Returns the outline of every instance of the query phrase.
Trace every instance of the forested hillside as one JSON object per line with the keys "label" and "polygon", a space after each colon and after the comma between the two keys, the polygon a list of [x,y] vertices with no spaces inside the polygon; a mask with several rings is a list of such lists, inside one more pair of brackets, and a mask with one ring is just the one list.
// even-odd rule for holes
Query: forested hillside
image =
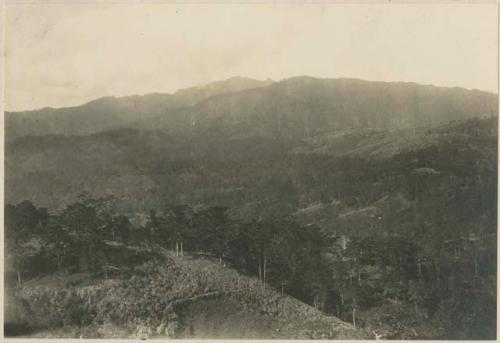
{"label": "forested hillside", "polygon": [[[492,339],[496,337],[497,185],[497,134],[496,96],[482,92],[406,84],[372,83],[355,80],[324,80],[300,77],[256,88],[208,97],[175,111],[182,122],[172,126],[165,115],[135,122],[139,127],[117,129],[79,136],[48,135],[19,137],[6,142],[6,252],[9,286],[30,310],[16,315],[26,321],[27,312],[41,319],[41,307],[54,322],[39,323],[38,329],[78,327],[80,331],[105,325],[145,326],[152,330],[171,325],[170,337],[190,337],[187,326],[206,333],[206,319],[196,315],[199,303],[175,311],[171,301],[155,303],[159,297],[182,285],[184,273],[202,273],[195,263],[233,271],[219,274],[217,286],[194,286],[181,296],[182,300],[223,289],[225,306],[234,309],[232,301],[249,303],[233,294],[235,283],[259,282],[273,291],[261,296],[268,301],[279,294],[293,297],[318,309],[318,326],[302,327],[298,322],[287,328],[277,324],[261,338],[338,338],[381,337],[393,339]],[[118,294],[125,294],[136,307],[123,308],[132,317],[122,318],[110,310],[114,302],[96,295],[115,281]],[[62,278],[83,274],[77,283],[64,285],[66,297],[51,293],[62,285],[35,290],[34,286],[58,275]],[[124,283],[142,282],[151,293],[149,299],[141,300]],[[265,312],[269,322],[294,311],[277,300],[272,314]],[[70,311],[72,300],[79,304],[67,323],[52,314],[58,306]],[[335,332],[324,332],[328,316],[335,316],[344,321]],[[252,317],[268,305],[237,314],[260,325],[262,318]],[[169,289],[158,286],[172,272],[180,281]],[[144,306],[155,306],[156,319],[143,317]],[[195,92],[187,98],[205,97]]]}

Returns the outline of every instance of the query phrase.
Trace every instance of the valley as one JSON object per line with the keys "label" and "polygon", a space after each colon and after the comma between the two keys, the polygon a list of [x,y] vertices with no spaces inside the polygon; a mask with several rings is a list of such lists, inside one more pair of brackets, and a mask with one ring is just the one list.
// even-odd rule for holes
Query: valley
{"label": "valley", "polygon": [[[31,327],[17,334],[44,337],[222,338],[355,339],[382,337],[392,339],[491,339],[496,337],[497,189],[498,104],[496,94],[473,90],[349,79],[321,79],[302,76],[278,81],[258,81],[240,77],[174,93],[101,99],[73,108],[51,109],[6,114],[5,176],[7,288],[11,289],[11,301],[24,303],[11,313],[9,327]],[[178,299],[193,299],[173,311],[172,306]]]}

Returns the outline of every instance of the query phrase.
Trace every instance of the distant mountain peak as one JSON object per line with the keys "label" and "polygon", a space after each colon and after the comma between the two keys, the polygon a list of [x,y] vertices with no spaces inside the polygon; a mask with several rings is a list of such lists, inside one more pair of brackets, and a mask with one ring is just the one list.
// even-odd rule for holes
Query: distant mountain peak
{"label": "distant mountain peak", "polygon": [[25,112],[11,112],[6,114],[6,136],[8,140],[25,135],[39,136],[48,134],[85,135],[117,128],[164,129],[179,129],[191,126],[195,123],[207,125],[223,125],[247,132],[253,130],[262,134],[284,136],[309,136],[318,130],[356,128],[404,128],[435,124],[464,118],[497,116],[497,97],[491,93],[455,88],[440,87],[404,82],[391,82],[369,81],[351,78],[323,78],[301,75],[275,82],[271,79],[257,80],[242,76],[236,76],[201,86],[182,89],[173,94],[163,93],[154,93],[121,97],[103,97],[80,106],[56,109],[49,109]]}
{"label": "distant mountain peak", "polygon": [[180,89],[174,93],[175,95],[184,94],[188,92],[192,92],[196,91],[207,90],[217,91],[219,93],[228,93],[238,91],[265,86],[275,82],[269,78],[263,81],[247,77],[239,76],[234,76],[227,79],[211,82],[203,85],[191,87]]}

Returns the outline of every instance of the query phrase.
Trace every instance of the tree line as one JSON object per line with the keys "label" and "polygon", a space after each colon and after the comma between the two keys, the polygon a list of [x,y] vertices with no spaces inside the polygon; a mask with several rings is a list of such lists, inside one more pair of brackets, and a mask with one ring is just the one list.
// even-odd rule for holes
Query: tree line
{"label": "tree line", "polygon": [[[479,333],[484,330],[479,319],[489,322],[494,314],[494,285],[496,248],[487,233],[465,232],[448,239],[435,242],[439,247],[412,231],[415,227],[407,227],[406,237],[399,232],[386,231],[384,235],[347,235],[344,231],[326,230],[314,225],[303,225],[291,216],[242,221],[231,217],[227,208],[216,206],[196,210],[189,205],[167,205],[162,211],[151,210],[144,225],[133,225],[128,217],[116,214],[105,202],[82,198],[58,213],[52,213],[27,201],[5,207],[7,261],[15,272],[15,283],[21,286],[24,280],[56,272],[79,273],[91,273],[104,276],[114,273],[121,275],[134,265],[159,258],[158,250],[169,249],[179,256],[186,254],[208,256],[220,263],[257,277],[275,287],[281,292],[294,296],[322,310],[359,325],[358,312],[379,306],[387,301],[407,306],[411,317],[425,319],[437,315],[450,317],[445,323],[463,322],[468,318],[473,320]],[[385,220],[401,221],[400,215]]]}
{"label": "tree line", "polygon": [[120,268],[127,268],[130,264],[139,263],[145,258],[152,258],[160,248],[172,250],[179,256],[185,253],[209,255],[220,263],[229,265],[242,271],[259,277],[264,281],[293,286],[301,283],[300,272],[315,264],[320,265],[321,254],[332,240],[317,226],[302,227],[293,217],[279,217],[263,220],[242,221],[230,217],[227,208],[218,206],[207,207],[198,211],[187,205],[166,205],[162,211],[150,210],[144,225],[133,225],[128,217],[117,214],[104,202],[83,197],[58,213],[50,213],[46,208],[38,208],[28,200],[15,205],[8,204],[5,208],[5,234],[9,266],[16,276],[17,284],[22,285],[23,280],[54,272],[100,273],[111,265]]}

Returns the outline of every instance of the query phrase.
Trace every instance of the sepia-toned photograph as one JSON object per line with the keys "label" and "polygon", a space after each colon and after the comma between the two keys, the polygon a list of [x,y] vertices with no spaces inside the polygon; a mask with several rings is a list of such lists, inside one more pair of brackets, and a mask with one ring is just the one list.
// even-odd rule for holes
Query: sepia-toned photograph
{"label": "sepia-toned photograph", "polygon": [[7,1],[3,3],[3,254],[3,337],[30,339],[58,338],[107,339],[468,340],[497,340],[497,242],[499,5],[495,2],[345,3],[336,2],[214,3],[62,1]]}

